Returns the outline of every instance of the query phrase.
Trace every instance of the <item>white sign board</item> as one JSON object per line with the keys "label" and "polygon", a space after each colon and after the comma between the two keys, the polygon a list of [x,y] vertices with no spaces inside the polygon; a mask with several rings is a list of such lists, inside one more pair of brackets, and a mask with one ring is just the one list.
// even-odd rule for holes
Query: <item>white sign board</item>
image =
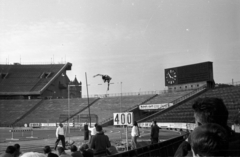
{"label": "white sign board", "polygon": [[141,110],[145,110],[158,109],[165,109],[173,105],[172,103],[165,103],[161,104],[147,104],[139,105],[139,109]]}
{"label": "white sign board", "polygon": [[126,112],[124,113],[113,113],[113,119],[114,125],[133,125],[133,113],[131,112]]}

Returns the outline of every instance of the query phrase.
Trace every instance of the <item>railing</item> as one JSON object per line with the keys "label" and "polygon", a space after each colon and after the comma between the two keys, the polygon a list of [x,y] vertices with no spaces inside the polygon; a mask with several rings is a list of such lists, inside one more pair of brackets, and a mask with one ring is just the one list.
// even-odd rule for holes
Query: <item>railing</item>
{"label": "railing", "polygon": [[236,82],[228,83],[216,83],[215,86],[217,87],[219,87],[224,86],[222,87],[226,86],[226,85],[231,87],[232,86],[240,86],[240,81]]}
{"label": "railing", "polygon": [[[194,89],[184,89],[179,91],[164,90],[148,91],[140,92],[136,92],[120,93],[104,94],[99,94],[89,95],[89,99],[91,97],[95,98],[94,97],[106,98],[107,97],[113,97],[128,96],[133,96],[148,95],[162,94],[173,93],[181,92],[186,91],[190,91]],[[82,98],[87,98],[87,96],[85,95],[83,95]]]}
{"label": "railing", "polygon": [[173,105],[178,104],[178,103],[183,101],[192,96],[206,89],[206,85],[202,86],[191,92],[175,100],[171,102]]}
{"label": "railing", "polygon": [[11,63],[5,63],[7,62],[3,63],[0,62],[0,64],[5,65],[39,65],[54,64],[65,64],[68,62],[66,61],[58,61],[54,62],[56,61],[53,61],[49,62],[21,62],[17,63],[19,62]]}

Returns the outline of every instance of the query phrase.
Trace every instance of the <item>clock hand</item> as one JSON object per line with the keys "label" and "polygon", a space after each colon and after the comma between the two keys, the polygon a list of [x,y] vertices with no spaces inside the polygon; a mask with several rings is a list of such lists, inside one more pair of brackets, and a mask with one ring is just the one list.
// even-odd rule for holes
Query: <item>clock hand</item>
{"label": "clock hand", "polygon": [[168,72],[169,77],[172,78],[170,74]]}

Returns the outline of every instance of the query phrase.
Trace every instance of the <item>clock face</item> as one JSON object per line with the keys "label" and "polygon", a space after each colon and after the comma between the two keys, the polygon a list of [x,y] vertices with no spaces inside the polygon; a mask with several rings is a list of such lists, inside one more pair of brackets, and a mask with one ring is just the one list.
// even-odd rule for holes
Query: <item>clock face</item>
{"label": "clock face", "polygon": [[166,73],[166,77],[165,75],[166,79],[166,81],[167,83],[172,85],[172,84],[176,83],[177,78],[177,74],[175,70],[171,69],[172,70],[168,70]]}

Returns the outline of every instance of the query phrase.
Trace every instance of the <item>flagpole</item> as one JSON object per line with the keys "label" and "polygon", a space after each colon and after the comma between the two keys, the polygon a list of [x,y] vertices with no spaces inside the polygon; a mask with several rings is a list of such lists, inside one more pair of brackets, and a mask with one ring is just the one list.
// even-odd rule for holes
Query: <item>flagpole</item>
{"label": "flagpole", "polygon": [[90,112],[89,99],[88,88],[87,77],[87,73],[85,71],[86,84],[87,94],[88,102],[88,106],[89,116],[90,126],[91,128],[91,119]]}

